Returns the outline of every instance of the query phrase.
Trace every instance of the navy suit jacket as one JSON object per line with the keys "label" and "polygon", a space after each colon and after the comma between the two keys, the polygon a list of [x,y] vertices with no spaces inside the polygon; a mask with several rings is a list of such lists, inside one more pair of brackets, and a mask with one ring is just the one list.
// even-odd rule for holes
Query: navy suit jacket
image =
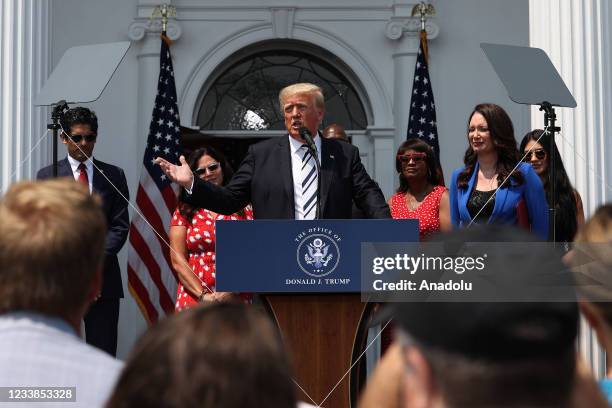
{"label": "navy suit jacket", "polygon": [[[191,195],[186,199],[194,206],[208,209],[223,214],[231,214],[251,203],[255,219],[291,219],[295,218],[294,192],[290,152],[290,144],[287,136],[269,139],[249,147],[248,153],[230,182],[224,187],[215,186],[196,177]],[[358,149],[346,142],[321,138],[321,218],[330,219],[350,219],[352,215],[352,201],[363,211],[365,218],[391,218],[389,208],[377,183],[370,178],[361,162]]]}
{"label": "navy suit jacket", "polygon": [[[125,174],[121,168],[94,159],[92,190],[102,198],[102,208],[106,218],[107,228],[103,277],[103,286],[101,294],[101,298],[123,298],[123,290],[117,254],[126,241],[129,229],[128,205],[129,195]],[[58,161],[58,176],[75,178],[67,158]],[[48,166],[38,171],[37,180],[53,178],[53,166]],[[125,199],[116,191],[113,185],[118,188]],[[97,168],[105,174],[101,175]],[[109,182],[104,175],[111,181]]]}
{"label": "navy suit jacket", "polygon": [[[524,182],[519,186],[512,184],[511,180],[506,181],[504,187],[500,188],[496,194],[493,212],[487,223],[495,223],[516,225],[518,221],[517,216],[517,206],[522,198],[524,199],[527,209],[532,232],[546,240],[548,236],[548,210],[546,197],[539,177],[530,165],[525,163],[520,163],[518,170],[524,175]],[[451,222],[456,227],[465,227],[471,222],[472,218],[467,208],[467,202],[475,185],[478,172],[478,163],[476,163],[473,173],[468,183],[468,189],[457,189],[457,178],[464,168],[457,169],[453,172],[450,188]]]}

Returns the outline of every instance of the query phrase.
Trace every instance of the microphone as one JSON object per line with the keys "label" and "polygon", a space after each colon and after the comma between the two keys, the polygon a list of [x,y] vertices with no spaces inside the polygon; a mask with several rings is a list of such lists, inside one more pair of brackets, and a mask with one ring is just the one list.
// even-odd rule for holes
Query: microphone
{"label": "microphone", "polygon": [[315,143],[311,134],[309,130],[305,127],[300,127],[299,132],[300,136],[305,140],[308,147],[314,159],[317,173],[317,191],[316,204],[315,219],[321,219],[321,193],[321,164],[319,160]]}
{"label": "microphone", "polygon": [[[309,130],[305,127],[300,127],[299,132],[300,136],[306,141],[306,143],[313,153],[316,153],[316,146],[314,142],[313,138]],[[316,154],[315,157],[317,157]]]}

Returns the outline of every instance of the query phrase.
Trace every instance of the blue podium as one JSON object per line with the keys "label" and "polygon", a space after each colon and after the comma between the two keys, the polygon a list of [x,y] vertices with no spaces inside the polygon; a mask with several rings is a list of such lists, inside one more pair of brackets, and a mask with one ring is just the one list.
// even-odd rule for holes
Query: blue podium
{"label": "blue podium", "polygon": [[251,221],[217,221],[216,226],[216,291],[260,293],[265,306],[279,328],[292,361],[300,399],[313,404],[333,408],[355,406],[359,387],[363,381],[356,363],[364,348],[372,305],[361,301],[361,244],[365,242],[401,242],[418,241],[418,222],[413,220],[255,220]]}

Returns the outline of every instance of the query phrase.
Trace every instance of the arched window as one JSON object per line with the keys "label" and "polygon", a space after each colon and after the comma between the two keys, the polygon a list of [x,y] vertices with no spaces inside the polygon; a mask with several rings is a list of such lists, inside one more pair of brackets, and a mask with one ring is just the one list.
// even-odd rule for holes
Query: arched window
{"label": "arched window", "polygon": [[[348,130],[364,130],[367,126],[367,116],[357,91],[344,74],[327,60],[317,56],[312,52],[297,51],[276,46],[238,59],[218,75],[208,87],[201,103],[196,122],[201,131],[241,131],[245,132],[271,130],[284,130],[284,123],[278,100],[278,93],[284,87],[290,84],[300,82],[310,82],[319,85],[324,91],[326,106],[326,112],[323,127],[334,122],[340,124]],[[324,50],[318,50],[316,55],[324,55]]]}

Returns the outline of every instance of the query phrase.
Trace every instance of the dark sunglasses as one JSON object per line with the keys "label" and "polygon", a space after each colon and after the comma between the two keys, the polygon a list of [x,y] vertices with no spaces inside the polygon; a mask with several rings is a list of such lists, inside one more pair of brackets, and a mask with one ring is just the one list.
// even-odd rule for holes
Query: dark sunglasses
{"label": "dark sunglasses", "polygon": [[80,143],[84,138],[86,142],[87,142],[91,143],[96,141],[97,136],[96,134],[92,134],[84,136],[76,134],[72,134],[74,135],[67,135],[67,137],[71,139],[74,143]]}
{"label": "dark sunglasses", "polygon": [[220,168],[220,163],[213,163],[203,168],[199,168],[193,171],[195,175],[199,176],[206,173],[206,171],[210,172],[214,172]]}
{"label": "dark sunglasses", "polygon": [[397,155],[397,159],[401,162],[403,163],[407,163],[411,160],[416,163],[422,162],[426,159],[427,155],[426,153],[412,153],[414,154],[409,154]]}
{"label": "dark sunglasses", "polygon": [[539,160],[543,160],[546,156],[546,152],[543,148],[539,148],[539,149],[532,150],[531,152],[526,152],[523,161],[528,162],[532,159],[533,154],[535,154],[536,159]]}

